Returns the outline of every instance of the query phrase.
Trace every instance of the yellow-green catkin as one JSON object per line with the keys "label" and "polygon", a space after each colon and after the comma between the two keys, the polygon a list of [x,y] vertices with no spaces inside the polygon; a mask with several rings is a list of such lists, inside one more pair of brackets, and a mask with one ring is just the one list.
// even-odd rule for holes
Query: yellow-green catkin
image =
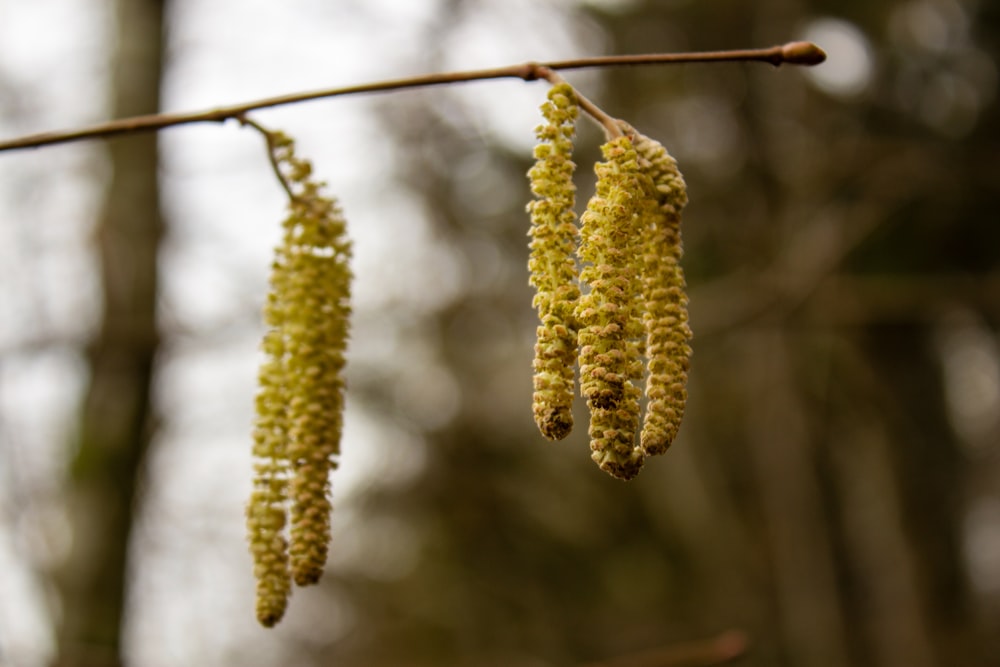
{"label": "yellow-green catkin", "polygon": [[[269,597],[277,598],[279,570],[300,586],[318,582],[325,564],[330,536],[330,476],[339,455],[344,405],[344,367],[348,326],[351,273],[349,266],[351,250],[343,214],[336,202],[320,193],[323,184],[313,180],[310,163],[295,156],[293,142],[283,135],[271,134],[273,157],[291,197],[288,216],[283,223],[283,238],[272,269],[271,290],[264,313],[269,329],[264,340],[265,362],[261,369],[255,435],[255,455],[265,460],[257,467],[258,475],[248,511],[251,544],[258,580],[258,617],[264,625],[273,625],[280,617]],[[290,538],[286,553],[284,546],[285,510],[290,503]],[[285,554],[280,566],[274,565],[272,553]],[[277,538],[268,543],[269,531],[276,531]],[[286,600],[290,581],[283,590]],[[267,532],[257,526],[266,524]]]}
{"label": "yellow-green catkin", "polygon": [[283,248],[278,248],[271,272],[271,290],[264,309],[264,318],[268,329],[262,344],[265,357],[259,372],[259,390],[255,400],[256,420],[253,436],[253,453],[256,460],[253,488],[246,512],[249,544],[254,561],[254,573],[256,581],[256,616],[263,626],[272,627],[283,617],[291,591],[291,578],[286,534],[288,491],[288,479],[291,467],[288,455],[287,384],[283,327],[284,315],[279,295],[283,293],[288,272]]}
{"label": "yellow-green catkin", "polygon": [[663,454],[673,442],[681,423],[687,398],[686,387],[690,362],[692,333],[689,326],[684,274],[680,262],[682,255],[681,228],[681,212],[687,202],[686,185],[674,159],[661,144],[626,127],[626,131],[631,133],[643,172],[648,176],[647,186],[652,188],[650,201],[642,216],[642,291],[645,304],[646,352],[648,363],[646,394],[648,401],[640,438],[642,450],[647,456]]}
{"label": "yellow-green catkin", "polygon": [[639,217],[642,194],[638,157],[629,137],[618,137],[601,146],[605,161],[594,166],[598,178],[595,191],[582,218],[579,258],[584,265],[580,279],[590,290],[581,296],[575,313],[579,326],[581,394],[586,398],[591,413],[590,430],[592,457],[601,469],[620,479],[630,479],[638,474],[643,462],[643,452],[634,444],[638,428],[640,391],[632,381],[641,378],[642,370],[639,348],[644,331],[638,312],[636,295],[641,293],[638,261]]}
{"label": "yellow-green catkin", "polygon": [[540,320],[533,364],[534,375],[533,414],[541,434],[552,441],[567,437],[573,426],[572,409],[577,342],[577,332],[572,314],[580,295],[575,257],[578,234],[574,210],[575,188],[572,179],[575,167],[571,158],[576,120],[579,112],[574,92],[569,84],[561,83],[551,88],[542,109],[546,123],[536,129],[539,142],[534,151],[536,162],[529,172],[531,189],[536,198],[527,206],[531,217],[529,269],[531,285],[537,290],[533,302]]}

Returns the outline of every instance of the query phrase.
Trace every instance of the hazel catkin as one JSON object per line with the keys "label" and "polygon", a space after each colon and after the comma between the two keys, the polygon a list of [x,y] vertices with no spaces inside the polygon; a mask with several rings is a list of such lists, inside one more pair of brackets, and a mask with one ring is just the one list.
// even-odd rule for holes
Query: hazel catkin
{"label": "hazel catkin", "polygon": [[579,326],[581,394],[586,398],[590,413],[591,456],[601,469],[620,479],[630,479],[639,473],[644,453],[633,445],[638,428],[640,392],[632,381],[642,376],[638,342],[644,328],[637,312],[636,296],[640,291],[636,242],[639,238],[638,217],[641,191],[639,181],[640,173],[636,151],[627,137],[618,137],[601,146],[604,161],[594,166],[597,177],[596,191],[582,217],[579,257],[584,266],[579,280],[590,289],[580,297],[575,313]]}
{"label": "hazel catkin", "polygon": [[[269,329],[263,342],[266,359],[260,371],[254,453],[261,460],[247,512],[250,545],[258,581],[258,619],[266,626],[279,621],[290,590],[290,580],[301,586],[318,582],[325,564],[330,536],[330,475],[340,451],[344,404],[343,375],[350,309],[351,249],[343,214],[336,202],[321,193],[322,184],[312,178],[311,164],[295,155],[292,141],[279,133],[268,133],[273,161],[290,196],[289,212],[283,223],[283,237],[272,266],[271,289],[265,309],[265,319]],[[285,523],[290,524],[286,540]]]}
{"label": "hazel catkin", "polygon": [[661,144],[623,124],[623,129],[632,137],[644,176],[644,185],[648,193],[641,215],[642,297],[645,304],[644,321],[646,332],[646,350],[648,369],[646,388],[647,403],[640,439],[642,450],[647,456],[663,454],[673,442],[681,423],[687,398],[686,388],[691,352],[690,342],[692,334],[689,326],[684,274],[680,264],[682,254],[681,231],[681,212],[687,201],[686,186],[675,161]]}
{"label": "hazel catkin", "polygon": [[532,192],[537,198],[528,205],[531,221],[530,235],[529,282],[537,290],[533,300],[539,319],[533,365],[534,375],[533,411],[535,422],[544,437],[557,441],[567,436],[573,427],[572,408],[574,389],[574,370],[577,348],[577,334],[573,311],[580,294],[574,255],[578,234],[574,210],[575,188],[572,179],[575,167],[572,160],[573,140],[578,109],[573,89],[565,82],[551,87],[541,110],[546,122],[535,130],[539,142],[534,151],[536,163],[528,172]]}
{"label": "hazel catkin", "polygon": [[269,327],[262,344],[265,357],[258,374],[259,390],[255,400],[256,419],[253,434],[253,452],[255,459],[253,489],[246,511],[248,539],[254,563],[254,573],[257,584],[256,615],[262,625],[272,627],[283,617],[291,591],[291,579],[286,532],[288,493],[288,479],[291,469],[288,453],[287,381],[283,328],[284,312],[278,295],[284,292],[283,284],[287,277],[283,248],[278,247],[272,267],[271,287],[264,310],[265,323]]}
{"label": "hazel catkin", "polygon": [[296,584],[303,585],[318,582],[325,564],[330,536],[330,475],[340,451],[344,403],[344,385],[342,373],[348,331],[350,271],[347,264],[351,249],[345,238],[345,223],[341,211],[332,200],[318,195],[318,186],[311,181],[304,181],[302,198],[294,202],[286,224],[290,275],[286,299],[289,393],[288,413],[289,431],[288,453],[293,473],[290,484],[291,516],[290,559]]}

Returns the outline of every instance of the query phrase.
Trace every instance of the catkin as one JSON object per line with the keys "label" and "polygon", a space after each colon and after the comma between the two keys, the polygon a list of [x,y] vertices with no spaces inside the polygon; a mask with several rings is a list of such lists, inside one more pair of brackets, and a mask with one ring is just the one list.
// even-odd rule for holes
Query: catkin
{"label": "catkin", "polygon": [[255,400],[256,417],[253,452],[256,459],[253,489],[246,511],[248,535],[257,585],[256,616],[263,626],[272,627],[283,617],[291,591],[291,577],[285,527],[287,522],[288,480],[291,469],[288,453],[287,381],[283,330],[284,312],[277,295],[284,292],[283,285],[287,278],[286,263],[282,248],[278,248],[271,275],[272,289],[264,309],[264,318],[268,329],[262,344],[265,357],[258,376],[259,390]]}
{"label": "catkin", "polygon": [[625,130],[632,136],[646,180],[649,196],[641,214],[642,278],[642,294],[645,305],[646,353],[648,361],[648,374],[645,392],[648,400],[640,438],[642,450],[647,456],[663,454],[674,440],[681,423],[687,398],[686,386],[690,362],[692,333],[689,327],[684,275],[680,263],[682,254],[681,231],[681,212],[687,201],[686,186],[675,161],[661,144],[623,124]]}
{"label": "catkin", "polygon": [[640,391],[632,382],[642,375],[639,341],[644,329],[637,311],[636,295],[641,292],[638,271],[639,208],[641,203],[640,173],[636,151],[627,137],[618,137],[601,146],[605,161],[594,166],[598,178],[595,193],[582,217],[579,257],[584,266],[580,278],[590,291],[581,296],[575,312],[579,327],[581,393],[586,399],[591,413],[590,430],[592,457],[601,469],[620,479],[630,479],[639,473],[644,453],[634,445],[638,428]]}
{"label": "catkin", "polygon": [[[291,197],[288,215],[283,223],[283,237],[272,268],[271,289],[264,315],[269,328],[264,340],[265,361],[260,373],[254,453],[264,461],[258,464],[254,491],[247,511],[250,542],[258,581],[258,620],[271,626],[281,618],[293,578],[298,586],[318,582],[325,564],[330,536],[330,475],[340,450],[344,404],[343,371],[348,330],[351,272],[348,264],[351,254],[344,217],[335,201],[321,194],[322,184],[312,178],[310,163],[295,156],[293,142],[281,134],[270,134],[273,157]],[[287,547],[284,529],[286,520],[290,525]],[[290,522],[285,515],[290,504]]]}
{"label": "catkin", "polygon": [[541,109],[546,123],[537,128],[536,135],[540,142],[534,152],[536,162],[529,172],[531,189],[536,198],[527,206],[531,217],[529,269],[531,285],[537,290],[533,300],[539,319],[533,366],[534,374],[533,414],[540,432],[550,440],[562,439],[569,434],[573,426],[572,409],[577,341],[573,312],[580,294],[574,255],[578,234],[574,210],[575,188],[572,179],[575,167],[572,160],[573,138],[578,109],[573,89],[565,82],[552,87]]}

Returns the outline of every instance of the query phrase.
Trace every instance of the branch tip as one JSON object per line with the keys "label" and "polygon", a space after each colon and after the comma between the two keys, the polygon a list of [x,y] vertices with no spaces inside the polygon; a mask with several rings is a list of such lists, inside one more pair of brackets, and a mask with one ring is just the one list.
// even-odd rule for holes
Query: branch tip
{"label": "branch tip", "polygon": [[817,65],[825,61],[827,57],[825,52],[818,46],[813,43],[804,41],[797,41],[788,43],[780,47],[782,60],[783,63],[811,66]]}
{"label": "branch tip", "polygon": [[547,73],[551,71],[546,67],[537,62],[527,62],[522,67],[523,73],[519,76],[525,81],[533,81],[547,78]]}

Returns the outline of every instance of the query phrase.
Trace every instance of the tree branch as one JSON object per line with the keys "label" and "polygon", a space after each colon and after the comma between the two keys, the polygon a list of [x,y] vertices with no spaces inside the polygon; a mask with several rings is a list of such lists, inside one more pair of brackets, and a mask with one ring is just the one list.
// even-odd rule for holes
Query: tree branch
{"label": "tree branch", "polygon": [[745,655],[749,647],[749,639],[743,631],[731,630],[721,634],[714,638],[675,645],[619,656],[602,661],[583,664],[578,667],[711,667],[729,663]]}
{"label": "tree branch", "polygon": [[423,87],[490,79],[517,78],[528,81],[544,78],[545,70],[565,70],[602,67],[708,62],[756,61],[779,66],[783,64],[815,65],[824,61],[827,55],[817,46],[808,42],[793,42],[785,45],[762,49],[685,53],[648,54],[596,57],[541,63],[530,63],[498,68],[435,74],[271,97],[255,101],[196,112],[155,114],[125,118],[76,129],[35,134],[0,142],[0,151],[38,147],[102,137],[153,131],[185,124],[226,121],[240,118],[250,111],[331,97]]}

